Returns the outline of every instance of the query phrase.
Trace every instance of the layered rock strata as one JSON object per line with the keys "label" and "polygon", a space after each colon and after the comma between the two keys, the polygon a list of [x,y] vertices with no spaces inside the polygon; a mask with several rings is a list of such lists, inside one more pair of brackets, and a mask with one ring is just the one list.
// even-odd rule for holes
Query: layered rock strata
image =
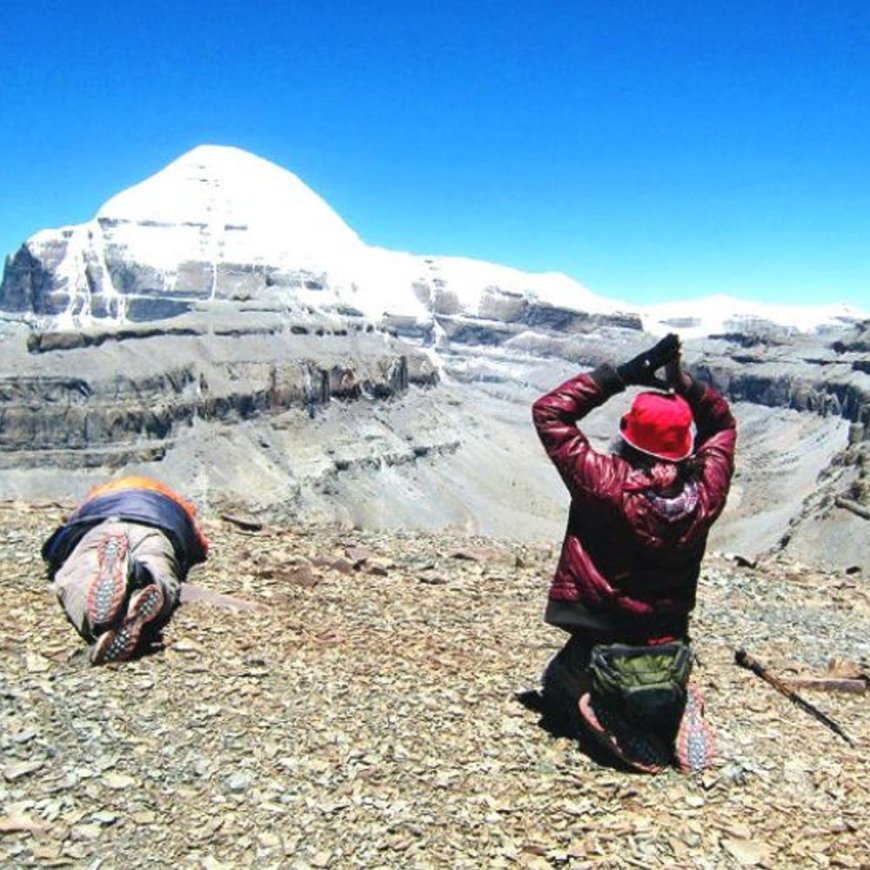
{"label": "layered rock strata", "polygon": [[[237,314],[225,320],[192,316],[166,324],[118,330],[94,329],[76,333],[41,333],[28,336],[28,353],[19,353],[15,372],[0,376],[0,468],[54,465],[60,467],[118,467],[134,461],[159,461],[173,442],[197,421],[231,423],[277,415],[293,408],[312,416],[332,400],[347,401],[387,399],[405,392],[410,384],[429,387],[438,381],[436,370],[424,354],[388,336],[305,324],[289,325],[273,317],[242,318]],[[14,355],[14,342],[6,341],[7,360]]]}

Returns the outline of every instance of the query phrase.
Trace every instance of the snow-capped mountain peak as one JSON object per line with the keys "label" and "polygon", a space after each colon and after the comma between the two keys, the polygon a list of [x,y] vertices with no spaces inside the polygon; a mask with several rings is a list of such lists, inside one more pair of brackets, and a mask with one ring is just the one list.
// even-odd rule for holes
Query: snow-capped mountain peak
{"label": "snow-capped mountain peak", "polygon": [[[0,292],[0,308],[74,327],[105,319],[118,321],[163,318],[215,299],[249,299],[261,296],[284,306],[342,312],[355,311],[374,321],[397,320],[416,331],[439,328],[437,321],[457,317],[505,322],[515,334],[527,325],[572,321],[607,318],[656,334],[675,329],[688,337],[724,331],[737,322],[764,320],[802,331],[839,318],[860,318],[862,313],[840,306],[787,307],[759,305],[721,296],[643,307],[599,297],[571,277],[554,273],[531,273],[492,263],[460,257],[436,257],[392,251],[366,244],[335,211],[292,172],[238,148],[203,144],[184,154],[156,174],[110,198],[87,224],[41,231],[29,239],[7,266]],[[548,309],[568,312],[556,317]]]}
{"label": "snow-capped mountain peak", "polygon": [[[98,210],[96,217],[97,222],[137,226],[163,226],[180,235],[186,227],[201,233],[208,229],[219,249],[213,252],[225,261],[279,263],[293,257],[309,260],[327,256],[337,249],[342,251],[360,246],[360,239],[329,205],[292,173],[246,151],[232,147],[204,145],[192,149],[146,180],[114,196]],[[146,262],[154,262],[162,256],[159,244],[152,251],[147,248],[148,233],[130,233],[129,244],[139,246]]]}

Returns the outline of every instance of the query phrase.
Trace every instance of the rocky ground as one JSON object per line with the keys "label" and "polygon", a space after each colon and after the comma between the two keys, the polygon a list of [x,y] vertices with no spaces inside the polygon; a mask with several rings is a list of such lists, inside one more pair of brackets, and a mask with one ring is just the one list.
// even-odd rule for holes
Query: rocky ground
{"label": "rocky ground", "polygon": [[[63,505],[0,502],[0,577],[5,611],[0,630],[0,865],[14,867],[594,867],[868,867],[866,820],[870,815],[868,694],[800,691],[839,723],[856,744],[847,743],[732,660],[742,646],[782,676],[825,674],[830,658],[865,672],[870,654],[870,589],[860,571],[825,573],[782,562],[745,567],[711,553],[704,572],[694,632],[700,661],[695,678],[705,694],[721,750],[714,769],[694,779],[671,772],[652,778],[600,765],[575,739],[550,733],[516,695],[535,687],[541,666],[560,645],[560,634],[540,623],[545,591],[556,554],[554,545],[435,534],[365,532],[336,526],[246,529],[216,517],[205,518],[213,556],[191,576],[192,594],[166,630],[163,648],[137,662],[91,669],[82,645],[46,589],[38,545],[63,516]],[[224,595],[255,605],[232,609]]]}

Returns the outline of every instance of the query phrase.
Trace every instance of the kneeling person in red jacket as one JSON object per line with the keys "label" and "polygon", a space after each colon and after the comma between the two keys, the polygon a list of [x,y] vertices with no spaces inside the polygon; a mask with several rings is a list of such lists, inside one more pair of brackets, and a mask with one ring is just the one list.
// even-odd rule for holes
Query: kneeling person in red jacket
{"label": "kneeling person in red jacket", "polygon": [[209,544],[195,522],[196,507],[163,484],[146,477],[128,476],[93,488],[75,512],[43,543],[42,556],[48,564],[50,584],[72,625],[91,647],[90,659],[93,664],[126,660],[144,651],[167,622],[180,600],[180,587],[192,566],[205,560]]}
{"label": "kneeling person in red jacket", "polygon": [[[571,503],[561,555],[549,593],[545,621],[570,633],[568,642],[543,673],[544,699],[634,769],[655,773],[674,760],[685,773],[705,768],[713,758],[712,734],[702,717],[703,703],[697,690],[687,683],[692,660],[687,631],[709,530],[724,507],[734,468],[736,426],[726,400],[711,387],[694,380],[681,368],[679,337],[670,334],[648,351],[615,368],[607,364],[569,380],[535,402],[532,415],[540,440],[571,494]],[[615,456],[595,451],[576,423],[627,386],[669,387],[668,392],[640,392],[621,422],[621,444]],[[666,382],[656,374],[665,368]]]}

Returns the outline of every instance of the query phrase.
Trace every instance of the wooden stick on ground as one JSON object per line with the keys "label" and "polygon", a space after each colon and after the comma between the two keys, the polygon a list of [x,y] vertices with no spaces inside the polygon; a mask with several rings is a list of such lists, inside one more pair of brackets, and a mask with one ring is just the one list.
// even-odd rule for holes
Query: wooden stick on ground
{"label": "wooden stick on ground", "polygon": [[791,677],[783,680],[784,684],[793,689],[806,689],[829,692],[841,692],[855,694],[863,694],[867,692],[868,685],[865,680],[857,678],[831,677],[822,678],[802,677]]}
{"label": "wooden stick on ground", "polygon": [[735,660],[737,664],[748,669],[760,677],[795,704],[813,716],[837,734],[851,746],[855,745],[851,738],[847,735],[837,723],[813,705],[804,699],[781,681],[768,672],[763,665],[741,649],[736,651]]}

